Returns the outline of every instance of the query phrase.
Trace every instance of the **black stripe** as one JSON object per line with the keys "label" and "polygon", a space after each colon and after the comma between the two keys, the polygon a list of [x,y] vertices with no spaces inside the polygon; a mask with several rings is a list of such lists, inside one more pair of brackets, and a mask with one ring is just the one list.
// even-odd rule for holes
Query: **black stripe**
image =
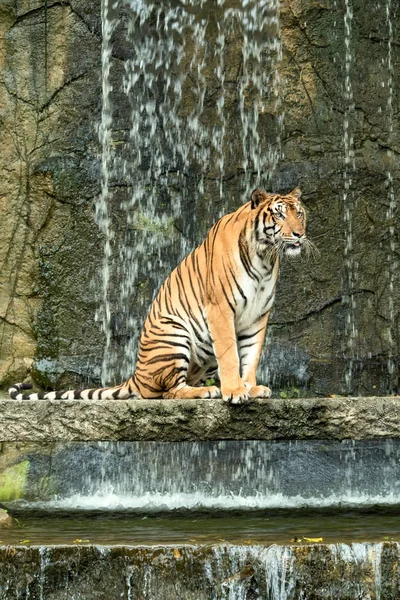
{"label": "black stripe", "polygon": [[148,342],[145,346],[141,345],[141,349],[145,352],[151,352],[155,350],[165,349],[167,350],[172,348],[170,347],[178,347],[190,350],[190,345],[188,345],[183,342],[182,343],[165,340],[161,340],[156,342],[154,340]]}
{"label": "black stripe", "polygon": [[[218,232],[218,230],[222,222],[221,218],[214,226],[209,233],[213,236],[212,240],[211,253],[211,266],[213,262],[214,252],[214,248],[216,240],[216,236]],[[216,269],[211,268],[211,276],[213,284],[215,285],[215,273]]]}
{"label": "black stripe", "polygon": [[235,220],[235,222],[237,222],[242,212],[249,206],[250,202],[247,202],[234,213],[236,215]]}
{"label": "black stripe", "polygon": [[143,382],[135,372],[135,380],[136,378],[138,382],[139,380],[139,387],[141,386],[150,391],[156,393],[160,393],[161,396],[161,390],[158,388],[154,388],[152,387],[148,384]]}
{"label": "black stripe", "polygon": [[244,293],[243,290],[239,284],[232,269],[231,268],[229,264],[229,267],[230,273],[240,294],[244,300],[244,308],[247,304],[247,298]]}
{"label": "black stripe", "polygon": [[[271,301],[272,299],[272,303],[273,303],[275,296],[275,288],[273,291],[267,299],[267,300],[264,304],[263,309],[266,309]],[[272,307],[272,304],[271,306],[269,309]]]}
{"label": "black stripe", "polygon": [[[176,328],[184,330],[187,334],[188,333],[187,329],[182,325],[178,323],[167,317],[163,317],[160,319],[160,323],[163,324],[167,325],[171,325]],[[159,327],[156,328],[160,330],[161,331],[165,331]]]}
{"label": "black stripe", "polygon": [[146,360],[146,364],[155,364],[159,362],[165,362],[181,360],[186,361],[184,362],[189,363],[189,359],[186,355],[181,353],[176,353],[178,354],[169,354],[167,355],[165,354],[154,357],[152,359]]}
{"label": "black stripe", "polygon": [[225,265],[223,258],[222,259],[222,264],[224,272],[225,277],[230,289],[231,295],[234,301],[236,305],[237,303],[235,296],[234,290],[230,281],[229,278]]}
{"label": "black stripe", "polygon": [[[230,307],[233,313],[235,314],[235,308],[231,303],[229,299],[227,294],[223,285],[221,285],[221,288],[224,295],[228,304]],[[220,279],[220,283],[222,283],[221,281]]]}
{"label": "black stripe", "polygon": [[[179,284],[181,284],[182,288],[182,292],[187,306],[183,306],[183,307],[199,328],[201,329],[201,326],[199,322],[195,316],[191,308],[191,305],[187,296],[185,289],[185,285],[181,274],[181,270],[180,265],[177,269],[177,275],[179,278],[178,283],[178,287],[180,288]],[[181,302],[182,302],[182,298],[180,297]],[[193,323],[190,324],[193,326]]]}
{"label": "black stripe", "polygon": [[239,252],[240,258],[245,269],[248,275],[251,279],[255,279],[259,283],[260,279],[257,274],[252,267],[250,257],[248,251],[247,242],[245,239],[244,235],[241,234],[239,238]]}
{"label": "black stripe", "polygon": [[[183,338],[190,341],[190,337],[188,335],[180,334],[182,333],[176,334],[167,332],[161,333],[152,332],[152,336],[153,335],[157,337],[172,337]],[[166,340],[166,342],[167,344],[168,340]]]}
{"label": "black stripe", "polygon": [[259,333],[264,329],[262,328],[259,329],[259,330],[252,334],[247,334],[238,336],[238,341],[240,341],[252,338],[253,337]]}
{"label": "black stripe", "polygon": [[198,351],[200,351],[207,356],[214,357],[215,357],[215,353],[212,351],[210,351],[200,346],[199,345]]}

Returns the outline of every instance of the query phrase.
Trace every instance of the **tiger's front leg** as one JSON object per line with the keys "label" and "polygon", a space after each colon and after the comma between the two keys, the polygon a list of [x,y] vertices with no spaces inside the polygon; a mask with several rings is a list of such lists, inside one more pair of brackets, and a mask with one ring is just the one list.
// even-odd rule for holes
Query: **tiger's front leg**
{"label": "tiger's front leg", "polygon": [[240,365],[234,321],[234,314],[230,306],[222,303],[210,304],[207,310],[207,319],[216,357],[218,363],[222,397],[226,401],[236,404],[246,402],[250,396],[249,390],[242,378],[240,374]]}
{"label": "tiger's front leg", "polygon": [[257,321],[247,330],[238,336],[238,345],[240,360],[242,378],[246,387],[248,388],[250,398],[267,397],[271,397],[271,391],[267,386],[257,385],[256,380],[256,375],[259,361],[265,337],[269,311]]}

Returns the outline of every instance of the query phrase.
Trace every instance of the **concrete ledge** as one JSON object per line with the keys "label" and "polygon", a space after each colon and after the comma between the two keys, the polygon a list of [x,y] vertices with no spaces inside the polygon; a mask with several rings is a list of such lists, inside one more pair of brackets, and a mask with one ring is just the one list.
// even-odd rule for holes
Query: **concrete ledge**
{"label": "concrete ledge", "polygon": [[400,438],[400,397],[360,397],[356,398],[327,398],[283,400],[279,399],[259,399],[243,406],[231,406],[220,400],[194,400],[178,401],[174,400],[76,401],[15,401],[8,399],[0,399],[0,441],[8,442],[97,441],[128,441],[132,440],[155,441],[248,440],[309,439],[323,440]]}

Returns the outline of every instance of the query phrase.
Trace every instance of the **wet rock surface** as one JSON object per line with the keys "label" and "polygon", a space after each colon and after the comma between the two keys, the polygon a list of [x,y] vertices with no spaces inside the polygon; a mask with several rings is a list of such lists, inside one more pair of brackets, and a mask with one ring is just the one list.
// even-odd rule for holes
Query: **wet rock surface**
{"label": "wet rock surface", "polygon": [[369,397],[365,398],[327,398],[283,400],[259,399],[243,406],[231,406],[220,400],[178,400],[53,401],[48,400],[26,401],[0,400],[0,441],[46,442],[59,441],[118,441],[141,440],[169,441],[234,440],[325,439],[330,440],[396,438],[400,437],[400,400],[396,397]]}
{"label": "wet rock surface", "polygon": [[45,600],[98,599],[110,600],[140,598],[152,598],[156,600],[227,600],[233,597],[239,600],[285,599],[304,598],[311,600],[355,600],[362,598],[393,600],[398,598],[400,584],[398,567],[399,553],[398,543],[377,544],[311,544],[307,546],[233,546],[223,544],[211,547],[202,546],[154,547],[119,547],[73,546],[17,548],[11,552],[9,548],[0,548],[0,591],[7,600],[37,598]]}
{"label": "wet rock surface", "polygon": [[[389,246],[393,219],[388,218],[387,171],[391,171],[395,195],[399,193],[399,111],[393,111],[393,132],[388,121],[388,23],[385,4],[353,0],[351,81],[354,101],[349,123],[354,140],[355,168],[352,175],[353,265],[358,265],[352,292],[356,307],[353,376],[350,391],[344,382],[349,360],[346,331],[347,303],[343,201],[345,28],[343,2],[285,0],[281,2],[281,35],[284,55],[278,69],[282,83],[282,110],[285,114],[281,161],[269,187],[285,192],[300,184],[309,215],[309,236],[320,250],[315,260],[284,261],[264,362],[274,388],[308,389],[316,393],[386,393],[398,388],[399,286],[390,289],[389,264],[396,260],[396,248]],[[1,338],[0,381],[4,386],[31,375],[41,386],[77,386],[98,383],[104,340],[94,316],[100,293],[99,272],[103,255],[103,240],[94,218],[94,203],[100,192],[100,147],[97,130],[101,115],[101,34],[100,1],[80,0],[57,2],[40,1],[3,4],[0,10],[0,92],[2,144],[0,151],[2,182],[0,237],[0,334]],[[211,171],[205,179],[204,195],[194,211],[191,201],[199,167],[187,173],[185,189],[171,176],[169,197],[159,200],[167,206],[178,196],[184,199],[182,213],[161,236],[185,236],[190,248],[203,238],[218,212],[219,183]],[[239,115],[237,94],[241,49],[232,34],[226,68],[229,149],[224,187],[230,209],[236,208],[241,197],[243,173],[239,157],[242,141],[234,125]],[[144,271],[131,302],[131,310],[144,318],[156,284]],[[399,82],[399,19],[392,19],[392,106],[398,106]],[[120,38],[113,51],[113,76],[117,81],[130,51]],[[207,70],[207,120],[212,128],[217,83],[211,69]],[[120,315],[114,315],[112,341],[118,355],[132,332],[121,329]],[[117,145],[130,135],[126,108],[117,115],[114,140]],[[270,140],[276,118],[270,108],[260,116],[262,144]],[[173,245],[163,258],[163,275],[167,275],[180,257]],[[194,100],[190,90],[183,106],[188,113]],[[124,232],[126,225],[116,212],[114,225]],[[216,29],[211,12],[210,44],[214,43]],[[123,180],[116,188],[123,201],[126,184]],[[395,363],[393,374],[387,369],[390,356]],[[118,106],[117,92],[112,101]]]}
{"label": "wet rock surface", "polygon": [[0,529],[12,527],[14,522],[12,517],[10,516],[6,510],[2,509],[0,509]]}
{"label": "wet rock surface", "polygon": [[[200,515],[258,515],[267,519],[276,513],[293,514],[315,513],[315,518],[322,511],[398,511],[400,480],[400,440],[324,440],[238,440],[158,442],[149,441],[105,442],[3,442],[0,457],[0,504],[16,517],[32,513],[39,515],[81,515],[87,514],[161,517],[174,516],[196,519]],[[355,535],[362,539],[384,539],[384,532],[378,530],[378,537],[363,538],[363,523],[361,518]],[[392,527],[381,524],[387,533]],[[286,542],[294,536],[289,534]]]}

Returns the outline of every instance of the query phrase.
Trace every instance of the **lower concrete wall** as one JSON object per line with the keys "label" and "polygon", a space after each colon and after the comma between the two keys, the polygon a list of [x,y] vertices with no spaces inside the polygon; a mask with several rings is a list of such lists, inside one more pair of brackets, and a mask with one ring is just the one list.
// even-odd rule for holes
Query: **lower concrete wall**
{"label": "lower concrete wall", "polygon": [[194,513],[203,512],[262,511],[286,509],[366,508],[380,506],[400,507],[400,440],[323,441],[311,440],[283,441],[232,441],[177,442],[124,442],[4,443],[0,459],[0,501],[14,514],[30,511],[71,513],[76,511],[129,512],[144,514],[164,514],[169,511]]}
{"label": "lower concrete wall", "polygon": [[373,544],[314,544],[307,546],[241,546],[219,545],[215,546],[101,547],[78,547],[74,546],[17,548],[0,548],[0,596],[8,600],[26,600],[30,599],[51,600],[176,600],[292,600],[300,598],[311,600],[397,600],[400,595],[399,547],[397,543]]}

